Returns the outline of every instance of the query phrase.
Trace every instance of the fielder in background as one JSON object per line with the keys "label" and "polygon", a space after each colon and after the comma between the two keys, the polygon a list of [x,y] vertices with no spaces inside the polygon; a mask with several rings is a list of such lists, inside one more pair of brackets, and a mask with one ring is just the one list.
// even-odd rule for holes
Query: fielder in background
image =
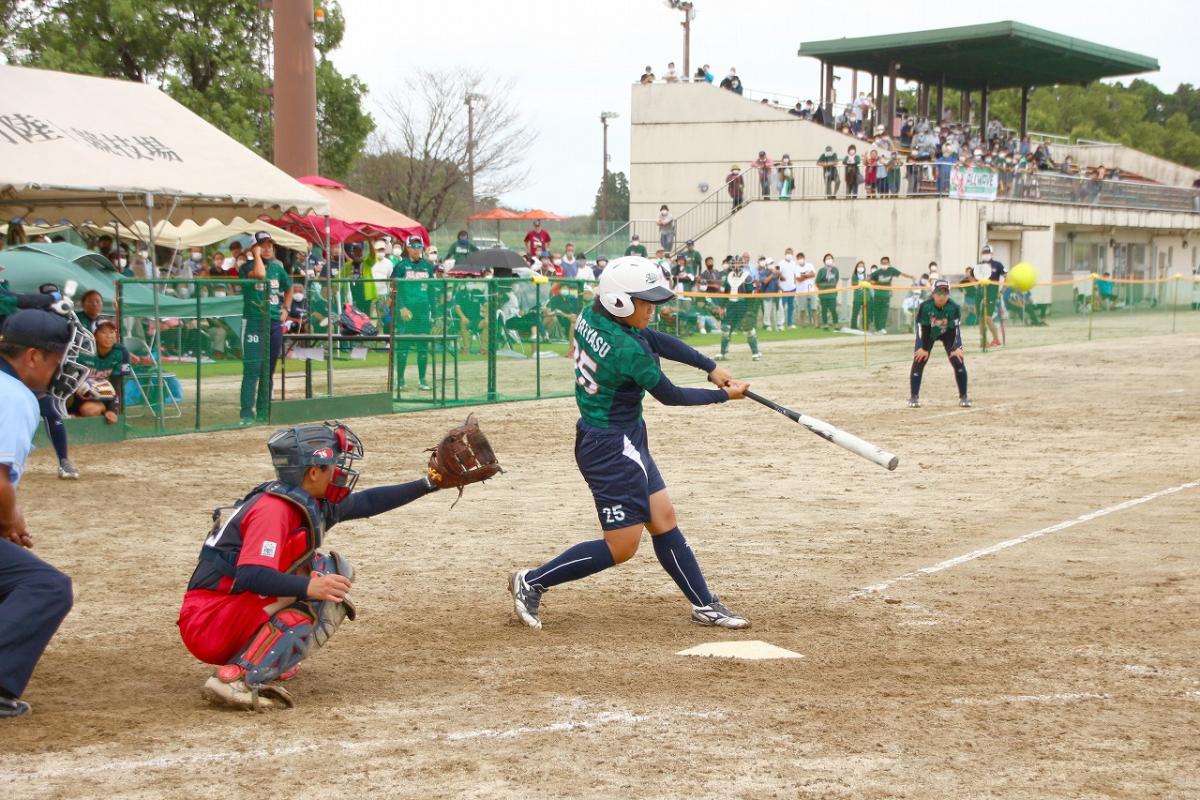
{"label": "fielder in background", "polygon": [[[398,281],[394,302],[396,310],[393,316],[397,334],[427,335],[432,331],[432,299],[437,293],[429,281],[435,277],[436,270],[433,264],[425,258],[424,242],[420,236],[413,235],[406,241],[406,256],[395,265],[391,277]],[[406,385],[405,375],[409,352],[413,345],[412,340],[402,340],[396,343],[396,380],[398,389],[404,389]],[[416,345],[419,389],[424,391],[431,388],[426,379],[429,356],[429,342],[419,341]]]}
{"label": "fielder in background", "polygon": [[[1007,271],[1003,263],[993,258],[992,246],[985,244],[981,251],[981,263],[974,271],[976,277],[990,281],[987,285],[983,286],[981,315],[992,338],[987,347],[999,347],[1006,343],[1006,326],[1007,312],[1002,302],[1000,285],[1003,281]],[[998,332],[995,320],[999,320],[1000,327]]]}
{"label": "fielder in background", "polygon": [[919,396],[923,373],[935,340],[943,344],[954,372],[959,394],[959,406],[966,408],[972,406],[967,391],[967,374],[961,336],[961,309],[950,297],[950,286],[947,280],[934,281],[932,296],[921,303],[916,316],[916,337],[914,358],[910,374],[910,397],[907,407],[920,408]]}
{"label": "fielder in background", "polygon": [[[592,493],[604,538],[580,542],[536,569],[521,569],[511,574],[509,586],[517,616],[526,626],[541,629],[540,605],[543,594],[554,586],[586,577],[630,559],[636,552],[644,529],[649,529],[656,557],[692,605],[691,618],[696,624],[738,629],[750,627],[747,619],[731,611],[709,590],[690,546],[677,526],[675,512],[664,481],[650,453],[641,402],[646,391],[665,405],[701,405],[742,398],[749,384],[737,381],[710,359],[674,337],[647,329],[656,307],[675,296],[652,261],[639,257],[625,257],[615,260],[601,275],[596,302],[581,313],[574,330],[575,394],[581,417],[576,427],[575,455],[577,464]],[[678,388],[661,371],[660,356],[701,369],[718,389]]]}
{"label": "fielder in background", "polygon": [[243,370],[240,394],[240,424],[244,426],[268,419],[274,370],[282,353],[282,320],[289,315],[293,289],[292,282],[283,264],[274,258],[274,243],[268,231],[255,232],[248,260],[239,267],[239,278],[255,282],[243,287],[243,321],[242,338]]}
{"label": "fielder in background", "polygon": [[721,336],[719,360],[726,360],[728,356],[728,348],[732,335],[741,329],[746,328],[749,347],[754,361],[758,361],[761,357],[758,347],[756,324],[757,310],[756,303],[747,295],[753,295],[755,288],[755,280],[745,268],[744,261],[733,261],[733,267],[725,276],[723,288],[728,298],[724,304],[724,313],[721,323]]}
{"label": "fielder in background", "polygon": [[85,370],[76,360],[89,347],[90,335],[70,318],[43,310],[22,310],[7,318],[0,336],[0,719],[30,714],[31,706],[21,698],[40,656],[74,603],[70,578],[27,551],[34,546],[28,526],[15,497],[40,416],[37,394],[50,394],[58,403],[73,394]]}
{"label": "fielder in background", "polygon": [[355,571],[338,552],[319,552],[326,531],[337,523],[374,516],[398,508],[441,488],[455,488],[493,476],[500,469],[486,440],[471,416],[464,425],[449,432],[432,454],[426,476],[419,480],[353,492],[360,475],[352,466],[365,455],[361,442],[350,428],[340,422],[302,425],[278,430],[267,441],[277,479],[256,487],[234,506],[214,510],[214,525],[201,550],[198,563],[190,579],[177,622],[184,645],[199,660],[219,667],[204,684],[203,695],[215,704],[262,709],[293,707],[294,701],[281,683],[297,675],[300,663],[315,648],[323,646],[345,619],[355,618],[355,607],[349,596]]}

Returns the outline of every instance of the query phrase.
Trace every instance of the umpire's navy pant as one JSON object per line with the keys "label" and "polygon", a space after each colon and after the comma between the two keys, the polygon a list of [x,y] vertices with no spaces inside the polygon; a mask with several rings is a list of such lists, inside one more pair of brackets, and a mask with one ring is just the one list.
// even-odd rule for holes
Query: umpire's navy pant
{"label": "umpire's navy pant", "polygon": [[17,697],[23,693],[36,664],[50,640],[72,607],[73,599],[71,579],[24,548],[5,539],[0,539],[0,688]]}

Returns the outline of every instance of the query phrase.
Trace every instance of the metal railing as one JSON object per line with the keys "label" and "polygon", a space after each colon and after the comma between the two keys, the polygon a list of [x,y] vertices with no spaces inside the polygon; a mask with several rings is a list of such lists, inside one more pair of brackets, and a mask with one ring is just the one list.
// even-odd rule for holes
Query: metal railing
{"label": "metal railing", "polygon": [[[595,246],[619,244],[622,254],[633,233],[637,233],[651,255],[660,245],[669,253],[679,250],[688,239],[698,240],[749,202],[771,200],[868,199],[872,198],[913,199],[951,196],[951,165],[927,161],[898,164],[887,171],[886,179],[867,181],[867,172],[874,168],[865,163],[859,166],[855,183],[847,180],[847,168],[839,162],[836,167],[793,164],[789,166],[773,165],[764,179],[758,168],[748,164],[741,171],[742,189],[740,196],[735,196],[736,179],[721,184],[696,204],[675,217],[674,233],[669,242],[662,240],[655,220],[634,220]],[[1117,208],[1132,208],[1173,212],[1200,213],[1200,190],[1129,181],[1070,176],[1048,171],[1025,172],[1001,171],[995,200]]]}

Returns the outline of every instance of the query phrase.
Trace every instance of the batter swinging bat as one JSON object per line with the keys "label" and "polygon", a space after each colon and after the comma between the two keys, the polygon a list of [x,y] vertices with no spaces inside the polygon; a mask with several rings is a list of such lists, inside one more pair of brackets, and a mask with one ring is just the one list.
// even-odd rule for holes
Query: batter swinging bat
{"label": "batter swinging bat", "polygon": [[785,416],[802,425],[815,434],[828,441],[844,448],[891,471],[897,469],[899,457],[821,420],[795,411],[780,405],[752,391],[746,390],[745,396]]}

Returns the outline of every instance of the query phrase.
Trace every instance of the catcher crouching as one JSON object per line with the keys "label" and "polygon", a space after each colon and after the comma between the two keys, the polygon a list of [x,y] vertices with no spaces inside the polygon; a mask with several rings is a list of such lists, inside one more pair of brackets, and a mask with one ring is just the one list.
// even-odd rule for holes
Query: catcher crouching
{"label": "catcher crouching", "polygon": [[302,660],[327,642],[343,621],[356,617],[350,593],[355,572],[347,560],[336,552],[319,551],[326,531],[335,524],[385,513],[441,488],[456,488],[489,478],[502,470],[472,414],[463,425],[451,430],[433,450],[425,476],[412,482],[353,491],[360,474],[352,467],[364,454],[362,443],[349,427],[339,422],[304,425],[277,430],[267,441],[277,479],[256,487],[235,505],[213,511],[214,526],[205,541],[182,603],[178,624],[184,645],[200,661],[219,666],[203,686],[203,695],[213,703],[251,709],[291,708],[295,701],[281,684],[296,675]]}

